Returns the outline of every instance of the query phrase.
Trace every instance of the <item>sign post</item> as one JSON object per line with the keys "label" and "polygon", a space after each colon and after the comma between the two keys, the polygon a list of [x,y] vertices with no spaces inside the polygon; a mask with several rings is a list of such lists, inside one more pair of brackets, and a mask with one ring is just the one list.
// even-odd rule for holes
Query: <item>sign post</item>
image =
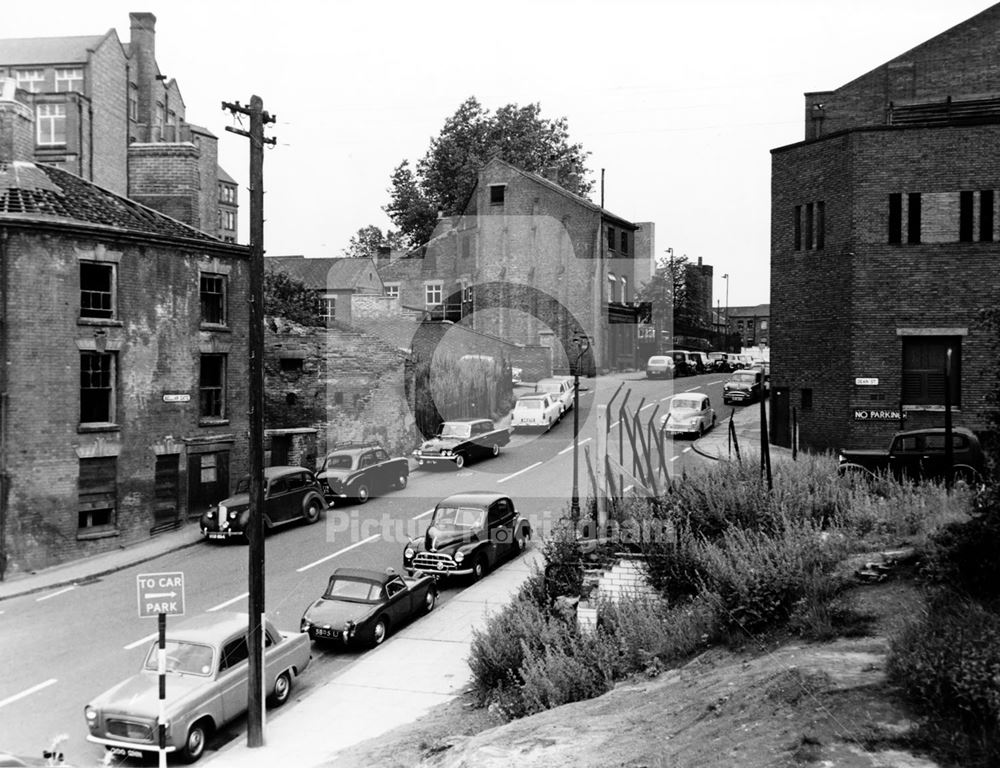
{"label": "sign post", "polygon": [[159,692],[158,741],[159,768],[167,768],[165,714],[166,684],[166,615],[180,616],[184,614],[184,572],[167,572],[137,575],[137,593],[139,617],[144,618],[158,617],[158,658]]}

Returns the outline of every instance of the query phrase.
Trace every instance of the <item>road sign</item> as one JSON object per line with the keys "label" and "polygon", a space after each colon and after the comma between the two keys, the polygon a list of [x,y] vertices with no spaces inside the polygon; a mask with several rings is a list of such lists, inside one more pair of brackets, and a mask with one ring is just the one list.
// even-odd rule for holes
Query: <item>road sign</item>
{"label": "road sign", "polygon": [[901,412],[897,409],[881,409],[853,408],[853,418],[857,421],[897,421],[901,420]]}
{"label": "road sign", "polygon": [[179,616],[184,614],[184,577],[183,572],[168,572],[164,573],[137,574],[137,587],[139,618],[155,617],[161,614]]}
{"label": "road sign", "polygon": [[859,386],[877,386],[879,383],[879,379],[876,377],[855,377],[855,384]]}

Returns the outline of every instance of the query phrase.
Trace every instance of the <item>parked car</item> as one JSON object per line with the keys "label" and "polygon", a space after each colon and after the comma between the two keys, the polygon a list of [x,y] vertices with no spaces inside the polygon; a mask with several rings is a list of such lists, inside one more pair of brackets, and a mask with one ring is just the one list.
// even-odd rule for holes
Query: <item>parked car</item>
{"label": "parked car", "polygon": [[479,579],[506,559],[514,556],[526,548],[531,535],[531,525],[516,510],[510,497],[499,493],[484,491],[471,491],[450,496],[436,504],[430,523],[423,536],[410,540],[403,552],[404,566],[409,574],[424,573],[440,577],[460,575],[469,575],[474,579]]}
{"label": "parked car", "polygon": [[702,361],[693,352],[685,350],[671,350],[663,353],[672,357],[675,365],[675,376],[697,375],[704,372]]}
{"label": "parked car", "polygon": [[[897,432],[892,438],[887,448],[844,450],[839,451],[838,474],[860,471],[870,475],[885,472],[898,480],[944,479],[949,471],[946,459],[946,432],[944,428],[927,428]],[[954,477],[957,481],[978,482],[984,470],[984,457],[980,442],[976,434],[967,428],[955,427],[952,431],[952,449]]]}
{"label": "parked car", "polygon": [[331,504],[339,500],[353,500],[363,505],[372,495],[386,490],[405,488],[408,482],[409,462],[405,457],[391,457],[381,445],[349,443],[334,447],[326,456],[317,475],[326,501]]}
{"label": "parked car", "polygon": [[670,401],[667,414],[660,419],[661,428],[670,435],[687,434],[702,436],[708,430],[715,426],[716,420],[716,415],[711,405],[710,398],[704,393],[689,392],[674,396]]}
{"label": "parked car", "polygon": [[497,456],[501,448],[509,443],[510,433],[509,428],[497,428],[490,419],[465,419],[444,422],[437,436],[422,443],[420,447],[412,453],[420,466],[428,465],[433,466],[450,463],[460,470],[470,460],[490,456]]}
{"label": "parked car", "polygon": [[723,384],[723,401],[726,405],[735,403],[744,404],[759,401],[764,392],[764,373],[759,369],[752,368],[733,372],[729,379]]}
{"label": "parked car", "polygon": [[739,370],[748,367],[749,360],[743,358],[745,357],[737,353],[726,353],[726,357],[731,371]]}
{"label": "parked car", "polygon": [[349,644],[359,642],[373,647],[381,644],[393,629],[401,626],[416,616],[430,612],[436,604],[437,591],[435,578],[428,576],[403,577],[391,569],[384,572],[355,568],[338,568],[332,574],[323,595],[307,608],[301,620],[300,630],[317,642]]}
{"label": "parked car", "polygon": [[[208,737],[227,723],[243,715],[247,709],[248,663],[249,653],[247,640],[248,616],[243,613],[203,613],[168,627],[166,639],[166,746],[187,762],[194,762],[202,756]],[[157,750],[159,705],[158,643],[153,641],[139,672],[93,699],[84,709],[89,741],[103,745],[117,755],[135,758]],[[264,685],[273,706],[284,704],[290,697],[293,682],[307,667],[310,661],[310,640],[306,634],[281,632],[265,618]]]}
{"label": "parked car", "polygon": [[[267,530],[302,519],[309,524],[316,523],[327,506],[323,496],[323,490],[312,472],[302,467],[294,466],[274,466],[265,469],[264,525]],[[235,494],[221,501],[202,514],[200,522],[201,533],[210,540],[223,540],[235,537],[245,541],[249,515],[250,477],[246,476],[238,482]]]}
{"label": "parked car", "polygon": [[562,412],[564,413],[572,409],[574,404],[574,381],[572,377],[551,377],[540,379],[535,386],[535,393],[546,393],[551,395],[559,402]]}
{"label": "parked car", "polygon": [[512,385],[516,385],[521,384],[523,371],[521,367],[511,367],[511,377]]}
{"label": "parked car", "polygon": [[547,431],[562,418],[563,410],[561,403],[548,394],[534,394],[520,397],[516,402],[512,413],[511,426],[512,431],[518,428],[540,428]]}
{"label": "parked car", "polygon": [[659,378],[670,379],[674,378],[675,363],[673,357],[668,355],[653,355],[647,360],[646,369],[646,378],[649,379]]}
{"label": "parked car", "polygon": [[727,353],[723,352],[709,352],[707,356],[709,360],[709,370],[716,372],[729,372],[733,369]]}

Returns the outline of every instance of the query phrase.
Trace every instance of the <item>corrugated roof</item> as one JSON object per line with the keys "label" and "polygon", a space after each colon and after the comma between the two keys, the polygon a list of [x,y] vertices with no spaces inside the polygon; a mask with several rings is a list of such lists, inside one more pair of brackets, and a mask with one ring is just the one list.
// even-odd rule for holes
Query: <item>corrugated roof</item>
{"label": "corrugated roof", "polygon": [[74,63],[86,63],[88,49],[94,49],[105,39],[106,35],[98,35],[59,37],[0,39],[0,65],[17,66]]}
{"label": "corrugated roof", "polygon": [[347,289],[356,287],[362,274],[368,269],[376,271],[373,260],[365,258],[307,258],[301,255],[294,256],[268,256],[265,263],[284,272],[290,276],[300,281],[308,288],[317,290],[330,289]]}
{"label": "corrugated roof", "polygon": [[60,168],[28,162],[15,161],[10,163],[0,163],[0,220],[27,220],[69,223],[83,223],[119,230],[219,243],[218,239],[134,201],[115,194]]}

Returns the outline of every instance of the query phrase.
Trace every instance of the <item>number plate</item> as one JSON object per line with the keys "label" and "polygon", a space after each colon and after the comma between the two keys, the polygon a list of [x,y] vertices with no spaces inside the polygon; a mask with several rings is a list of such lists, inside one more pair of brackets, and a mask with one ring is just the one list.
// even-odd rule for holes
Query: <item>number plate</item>
{"label": "number plate", "polygon": [[208,532],[208,538],[213,539],[223,539],[227,538],[227,534],[220,532]]}
{"label": "number plate", "polygon": [[314,631],[316,638],[335,639],[338,637],[339,633],[337,630],[328,629],[324,628],[315,628]]}
{"label": "number plate", "polygon": [[110,746],[107,751],[115,756],[133,758],[143,758],[144,754],[142,751],[133,749],[128,749],[116,746]]}

